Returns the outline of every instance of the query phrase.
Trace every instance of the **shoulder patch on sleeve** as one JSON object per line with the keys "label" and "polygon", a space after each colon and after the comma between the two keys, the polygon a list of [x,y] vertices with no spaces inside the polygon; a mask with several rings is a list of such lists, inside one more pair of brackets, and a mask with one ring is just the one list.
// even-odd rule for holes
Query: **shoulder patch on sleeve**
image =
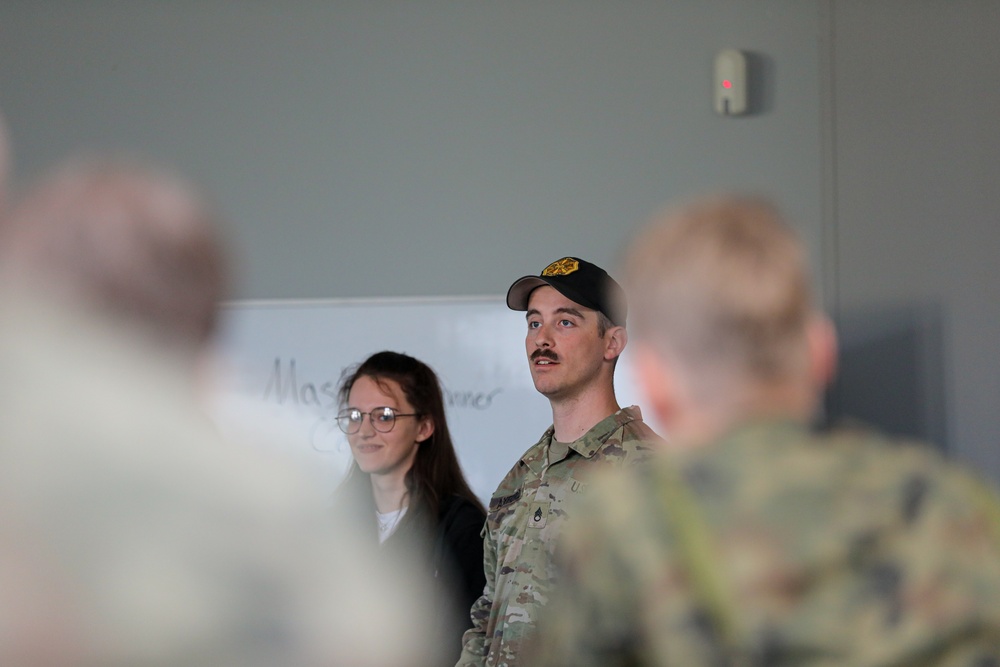
{"label": "shoulder patch on sleeve", "polygon": [[515,493],[505,496],[491,498],[489,505],[490,511],[495,510],[511,504],[515,502],[521,498],[522,492],[519,488]]}

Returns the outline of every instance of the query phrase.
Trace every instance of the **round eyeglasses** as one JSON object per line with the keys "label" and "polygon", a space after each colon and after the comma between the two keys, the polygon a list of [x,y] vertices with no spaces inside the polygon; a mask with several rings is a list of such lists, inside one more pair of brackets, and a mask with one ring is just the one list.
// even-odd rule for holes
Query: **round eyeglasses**
{"label": "round eyeglasses", "polygon": [[337,417],[338,426],[344,433],[349,435],[357,433],[360,429],[365,415],[369,415],[369,420],[374,430],[382,433],[386,433],[392,430],[398,417],[420,416],[420,413],[399,413],[393,408],[386,406],[373,408],[370,412],[363,412],[355,408],[349,408],[339,413]]}

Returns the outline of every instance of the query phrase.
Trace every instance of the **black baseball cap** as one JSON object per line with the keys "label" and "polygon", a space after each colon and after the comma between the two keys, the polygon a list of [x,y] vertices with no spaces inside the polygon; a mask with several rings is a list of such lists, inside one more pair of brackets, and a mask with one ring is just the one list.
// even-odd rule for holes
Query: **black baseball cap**
{"label": "black baseball cap", "polygon": [[565,257],[551,263],[537,276],[531,275],[520,278],[511,285],[507,293],[506,302],[510,309],[518,311],[527,311],[530,292],[538,287],[548,285],[554,288],[564,296],[585,307],[601,312],[617,326],[625,326],[627,315],[627,304],[624,290],[605,270],[587,261],[574,257]]}

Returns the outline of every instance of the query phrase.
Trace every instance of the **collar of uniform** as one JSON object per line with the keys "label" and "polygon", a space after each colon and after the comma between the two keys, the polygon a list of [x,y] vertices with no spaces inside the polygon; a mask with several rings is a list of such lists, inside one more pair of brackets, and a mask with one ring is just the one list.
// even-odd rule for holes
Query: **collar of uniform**
{"label": "collar of uniform", "polygon": [[540,473],[546,463],[546,453],[550,454],[547,461],[550,466],[566,457],[571,449],[586,458],[590,458],[603,446],[610,435],[626,424],[635,421],[642,421],[641,412],[638,406],[631,406],[622,409],[602,420],[574,442],[566,444],[558,442],[554,450],[554,429],[551,425],[536,446],[531,448],[522,458],[522,462],[536,473]]}
{"label": "collar of uniform", "polygon": [[788,417],[765,417],[749,420],[735,425],[716,439],[714,445],[720,447],[742,446],[746,442],[756,443],[762,441],[772,443],[781,443],[790,441],[801,442],[810,429],[807,423]]}
{"label": "collar of uniform", "polygon": [[800,446],[811,437],[812,430],[807,423],[791,418],[774,417],[749,420],[736,425],[719,436],[707,442],[697,443],[676,443],[668,450],[671,458],[683,466],[697,466],[708,460],[739,461],[743,466],[747,456],[751,456],[757,459],[764,457],[777,459],[775,464],[779,466],[788,446]]}

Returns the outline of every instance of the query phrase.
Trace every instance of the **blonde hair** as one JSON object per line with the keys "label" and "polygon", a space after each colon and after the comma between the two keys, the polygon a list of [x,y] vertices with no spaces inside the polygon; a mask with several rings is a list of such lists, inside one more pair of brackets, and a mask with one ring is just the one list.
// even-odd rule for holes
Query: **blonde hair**
{"label": "blonde hair", "polygon": [[[633,243],[627,257],[625,271],[627,288],[634,306],[632,327],[638,337],[668,351],[690,371],[691,378],[759,381],[777,381],[801,372],[806,364],[806,330],[814,306],[804,246],[771,204],[759,199],[729,196],[699,200],[659,217]],[[720,384],[713,382],[713,392]]]}

